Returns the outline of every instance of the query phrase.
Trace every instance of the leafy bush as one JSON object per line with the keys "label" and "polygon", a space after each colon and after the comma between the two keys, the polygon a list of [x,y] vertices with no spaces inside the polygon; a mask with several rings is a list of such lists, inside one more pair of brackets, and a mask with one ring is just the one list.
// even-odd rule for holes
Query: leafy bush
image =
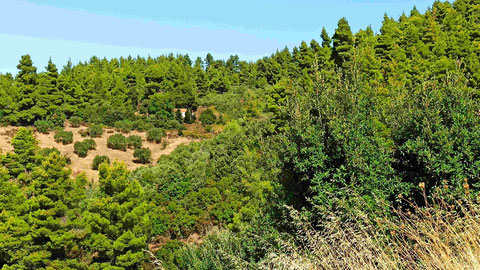
{"label": "leafy bush", "polygon": [[124,135],[120,134],[116,134],[111,136],[110,136],[107,141],[107,146],[108,148],[120,150],[125,151],[127,150],[127,146],[128,146],[126,137]]}
{"label": "leafy bush", "polygon": [[99,137],[103,135],[103,129],[101,125],[92,125],[87,129],[87,133],[90,137],[94,138]]}
{"label": "leafy bush", "polygon": [[176,129],[181,125],[180,122],[174,119],[173,120],[169,120],[164,124],[164,128],[169,129]]}
{"label": "leafy bush", "polygon": [[72,116],[71,118],[70,116],[69,122],[71,127],[80,127],[80,126],[82,123],[82,118],[78,116]]}
{"label": "leafy bush", "polygon": [[205,110],[200,116],[199,120],[201,121],[203,125],[210,125],[215,123],[217,119],[213,111],[209,109]]}
{"label": "leafy bush", "polygon": [[83,142],[75,142],[74,147],[74,153],[76,153],[79,157],[83,157],[82,158],[87,156],[89,149],[89,145]]}
{"label": "leafy bush", "polygon": [[144,119],[139,119],[131,123],[133,123],[133,129],[134,129],[140,132],[143,132],[152,128],[154,128],[154,126],[153,124],[148,122]]}
{"label": "leafy bush", "polygon": [[92,169],[97,171],[100,165],[100,164],[105,163],[111,164],[111,162],[108,156],[102,155],[96,155],[94,159],[92,165]]}
{"label": "leafy bush", "polygon": [[149,163],[151,160],[151,153],[150,149],[146,148],[142,148],[138,149],[135,149],[133,156],[141,163],[144,164]]}
{"label": "leafy bush", "polygon": [[161,142],[163,137],[167,134],[166,133],[163,129],[159,128],[154,128],[147,131],[147,140],[150,142],[160,143]]}
{"label": "leafy bush", "polygon": [[57,143],[61,143],[60,142],[65,145],[70,144],[73,142],[73,133],[70,131],[59,130],[56,134],[55,133],[54,139]]}
{"label": "leafy bush", "polygon": [[96,142],[92,139],[87,139],[83,141],[88,147],[89,150],[95,150],[96,148]]}
{"label": "leafy bush", "polygon": [[118,121],[115,122],[114,127],[119,131],[123,133],[127,133],[133,130],[134,124],[133,122],[127,119],[126,120],[122,120]]}
{"label": "leafy bush", "polygon": [[183,125],[181,125],[178,129],[178,134],[179,136],[183,136],[183,131],[187,130],[185,126]]}
{"label": "leafy bush", "polygon": [[133,148],[135,149],[142,148],[142,138],[140,136],[134,135],[132,135],[127,138],[127,143],[129,148]]}
{"label": "leafy bush", "polygon": [[65,118],[65,114],[56,112],[58,113],[55,113],[48,118],[49,121],[53,123],[54,126],[59,127],[64,127],[66,116]]}
{"label": "leafy bush", "polygon": [[47,133],[52,130],[53,130],[54,126],[53,122],[46,120],[38,120],[36,121],[35,121],[34,125],[39,132],[43,133]]}

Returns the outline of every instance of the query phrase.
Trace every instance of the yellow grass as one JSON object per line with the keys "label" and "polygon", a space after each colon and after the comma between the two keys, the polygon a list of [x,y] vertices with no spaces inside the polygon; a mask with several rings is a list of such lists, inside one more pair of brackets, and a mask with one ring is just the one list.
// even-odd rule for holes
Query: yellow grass
{"label": "yellow grass", "polygon": [[382,269],[440,269],[445,270],[480,269],[480,218],[478,214],[479,207],[473,203],[466,205],[457,205],[458,211],[454,211],[442,202],[423,208],[416,207],[414,213],[397,211],[398,219],[394,222],[386,218],[380,219],[375,222],[363,222],[363,225],[341,222],[333,216],[322,231],[314,230],[309,224],[304,222],[297,212],[290,209],[303,243],[300,248],[287,241],[282,241],[282,250],[271,250],[267,259],[261,265],[261,269],[355,269],[359,270]]}

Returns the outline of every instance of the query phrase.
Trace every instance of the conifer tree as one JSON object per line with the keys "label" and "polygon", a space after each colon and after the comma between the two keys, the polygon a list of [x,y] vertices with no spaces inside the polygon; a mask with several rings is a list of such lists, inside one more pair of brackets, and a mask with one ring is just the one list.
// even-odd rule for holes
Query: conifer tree
{"label": "conifer tree", "polygon": [[341,18],[338,23],[337,28],[333,37],[333,57],[337,66],[342,67],[346,67],[346,63],[352,60],[353,46],[354,44],[352,31],[346,18]]}

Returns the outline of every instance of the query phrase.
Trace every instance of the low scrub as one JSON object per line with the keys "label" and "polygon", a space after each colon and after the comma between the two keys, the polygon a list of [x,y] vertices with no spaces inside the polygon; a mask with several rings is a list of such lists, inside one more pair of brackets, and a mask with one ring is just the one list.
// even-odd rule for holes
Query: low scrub
{"label": "low scrub", "polygon": [[199,119],[203,125],[211,125],[215,123],[217,119],[217,118],[214,113],[211,109],[207,109],[200,115]]}
{"label": "low scrub", "polygon": [[35,121],[34,125],[38,132],[45,133],[45,134],[51,131],[55,126],[53,122],[46,120],[39,120]]}
{"label": "low scrub", "polygon": [[69,122],[70,126],[76,128],[81,126],[82,122],[82,118],[78,116],[72,116],[71,118],[70,116]]}
{"label": "low scrub", "polygon": [[128,147],[134,149],[142,148],[142,138],[139,136],[136,135],[132,135],[128,137],[127,140]]}
{"label": "low scrub", "polygon": [[128,146],[127,140],[125,136],[121,134],[113,134],[115,135],[110,136],[107,141],[107,147],[113,149],[115,149],[125,151],[127,150],[127,146]]}
{"label": "low scrub", "polygon": [[103,127],[100,125],[91,125],[87,130],[88,137],[89,136],[93,138],[100,137],[103,135]]}
{"label": "low scrub", "polygon": [[134,123],[131,121],[127,119],[128,120],[122,120],[115,122],[114,127],[115,127],[117,131],[119,131],[123,133],[127,133],[134,129]]}
{"label": "low scrub", "polygon": [[96,155],[94,159],[92,165],[92,169],[94,170],[98,170],[99,166],[104,163],[111,164],[111,162],[108,156],[102,155]]}
{"label": "low scrub", "polygon": [[57,143],[61,143],[64,145],[70,144],[73,143],[73,132],[69,131],[60,130],[54,135],[54,139]]}
{"label": "low scrub", "polygon": [[166,133],[164,129],[158,128],[153,128],[147,131],[147,140],[150,142],[160,143],[162,140],[166,135]]}
{"label": "low scrub", "polygon": [[151,150],[147,148],[141,148],[139,149],[135,149],[133,156],[137,159],[136,160],[141,163],[144,164],[150,163],[151,159]]}

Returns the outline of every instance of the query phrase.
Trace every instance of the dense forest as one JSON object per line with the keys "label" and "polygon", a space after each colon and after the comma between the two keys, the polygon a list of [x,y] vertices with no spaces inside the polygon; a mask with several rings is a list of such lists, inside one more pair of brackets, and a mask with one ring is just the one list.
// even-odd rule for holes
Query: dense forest
{"label": "dense forest", "polygon": [[[287,48],[254,62],[246,62],[233,55],[227,60],[216,60],[211,55],[193,60],[187,55],[167,55],[154,58],[130,57],[107,60],[95,57],[77,64],[69,62],[60,69],[50,60],[44,72],[38,73],[29,54],[22,56],[17,67],[18,75],[0,74],[0,123],[21,127],[11,141],[14,151],[0,153],[0,263],[3,269],[434,269],[474,269],[478,267],[480,218],[477,203],[480,198],[480,3],[476,0],[458,0],[454,2],[436,2],[423,14],[416,9],[397,18],[385,16],[379,34],[368,27],[353,34],[346,18],[340,19],[334,33],[321,32],[319,37],[291,49]],[[186,124],[200,120],[204,126],[221,125],[222,132],[210,138],[179,147],[171,154],[156,160],[153,166],[145,166],[130,172],[122,162],[98,162],[99,182],[89,182],[84,175],[73,176],[66,157],[57,150],[39,148],[33,131],[60,130],[67,122],[90,126],[100,126],[142,131],[156,129],[182,132]],[[195,120],[194,113],[200,107],[210,108]],[[188,109],[184,118],[178,115],[176,108]]]}

